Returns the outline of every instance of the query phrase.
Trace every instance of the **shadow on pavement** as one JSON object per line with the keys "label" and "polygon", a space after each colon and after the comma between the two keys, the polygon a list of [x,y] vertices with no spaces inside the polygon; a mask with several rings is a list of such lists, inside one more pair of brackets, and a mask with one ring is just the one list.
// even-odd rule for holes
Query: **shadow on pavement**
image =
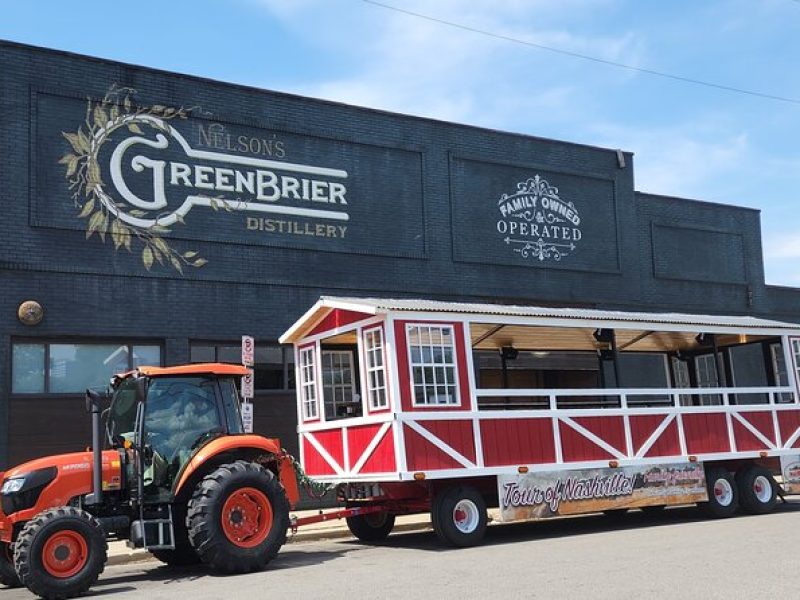
{"label": "shadow on pavement", "polygon": [[[634,510],[627,512],[622,511],[609,514],[598,513],[536,521],[509,523],[496,523],[488,528],[486,535],[481,545],[488,546],[530,541],[573,537],[634,529],[655,528],[704,521],[713,521],[694,505],[667,509],[655,514]],[[395,534],[375,546],[414,549],[438,552],[458,551],[460,549],[443,546],[432,531]],[[800,512],[800,503],[791,502],[778,505],[772,514]],[[352,539],[338,540],[336,544],[362,547],[362,543]],[[733,518],[759,518],[758,515],[740,514]]]}

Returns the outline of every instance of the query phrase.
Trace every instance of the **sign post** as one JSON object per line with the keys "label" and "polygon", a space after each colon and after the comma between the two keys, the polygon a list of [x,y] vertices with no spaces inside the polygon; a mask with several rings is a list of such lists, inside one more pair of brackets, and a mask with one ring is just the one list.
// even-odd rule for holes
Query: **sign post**
{"label": "sign post", "polygon": [[248,368],[248,374],[242,377],[241,388],[242,403],[241,409],[244,431],[247,433],[253,433],[253,406],[252,401],[254,394],[254,373],[253,369],[255,354],[255,344],[253,336],[242,336],[241,345],[242,364]]}

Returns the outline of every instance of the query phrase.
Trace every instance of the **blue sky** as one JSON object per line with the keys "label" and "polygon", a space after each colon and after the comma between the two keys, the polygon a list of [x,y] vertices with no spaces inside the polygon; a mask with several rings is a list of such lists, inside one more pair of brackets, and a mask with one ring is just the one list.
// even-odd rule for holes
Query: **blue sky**
{"label": "blue sky", "polygon": [[800,287],[800,201],[800,68],[800,0],[384,0],[386,4],[527,41],[645,68],[790,98],[797,102],[781,102],[682,83],[560,55],[441,25],[355,0],[209,0],[127,3],[0,0],[0,38],[51,47],[223,80],[418,115],[633,151],[637,190],[760,208],[767,283]]}

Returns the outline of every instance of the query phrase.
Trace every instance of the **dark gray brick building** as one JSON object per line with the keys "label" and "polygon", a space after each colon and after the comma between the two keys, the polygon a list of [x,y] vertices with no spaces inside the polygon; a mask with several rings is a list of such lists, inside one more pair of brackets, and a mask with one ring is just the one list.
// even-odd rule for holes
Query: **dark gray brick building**
{"label": "dark gray brick building", "polygon": [[0,468],[37,454],[80,448],[89,438],[89,421],[82,409],[81,388],[103,383],[111,371],[151,362],[169,364],[205,360],[236,361],[240,335],[252,334],[259,343],[255,430],[281,436],[289,449],[295,445],[292,357],[276,344],[278,336],[322,294],[401,296],[661,311],[743,314],[800,322],[800,290],[765,286],[758,210],[635,192],[633,157],[630,153],[453,124],[244,87],[56,51],[0,42],[0,366]]}

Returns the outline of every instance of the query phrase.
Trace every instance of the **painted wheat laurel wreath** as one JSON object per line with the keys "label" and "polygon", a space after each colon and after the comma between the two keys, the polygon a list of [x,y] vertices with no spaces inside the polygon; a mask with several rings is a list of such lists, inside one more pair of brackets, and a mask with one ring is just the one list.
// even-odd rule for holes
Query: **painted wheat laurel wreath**
{"label": "painted wheat laurel wreath", "polygon": [[[141,247],[141,259],[148,272],[155,262],[165,266],[170,266],[182,274],[184,266],[201,267],[209,262],[193,250],[178,252],[162,237],[172,231],[158,222],[164,215],[158,215],[150,227],[138,227],[121,221],[119,216],[144,217],[146,213],[115,200],[108,192],[102,178],[98,161],[100,149],[115,131],[125,129],[134,134],[143,135],[141,126],[150,127],[167,134],[163,124],[172,119],[186,119],[195,108],[173,108],[157,105],[147,107],[135,105],[130,98],[137,93],[134,89],[113,85],[99,102],[88,99],[85,122],[75,133],[62,132],[72,149],[58,161],[66,167],[66,176],[75,206],[79,211],[78,217],[86,221],[86,240],[96,233],[105,244],[107,234],[113,243],[116,252],[123,247],[131,253],[134,239]],[[212,202],[212,208],[229,210],[228,203],[223,200],[217,203]],[[178,214],[177,221],[183,224],[183,218]]]}

